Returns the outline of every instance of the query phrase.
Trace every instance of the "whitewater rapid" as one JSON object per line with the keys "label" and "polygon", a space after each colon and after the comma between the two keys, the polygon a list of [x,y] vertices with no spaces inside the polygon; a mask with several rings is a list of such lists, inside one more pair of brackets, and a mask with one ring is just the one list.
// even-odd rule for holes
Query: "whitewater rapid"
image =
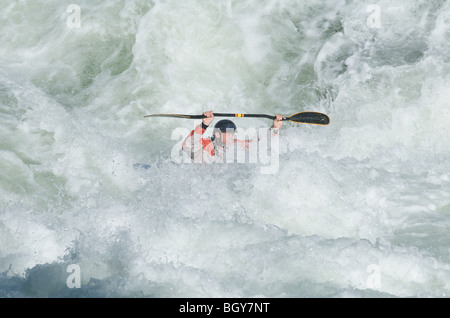
{"label": "whitewater rapid", "polygon": [[[446,1],[343,1],[251,0],[203,1],[28,1],[12,2],[0,0],[0,277],[0,297],[448,297],[450,293],[450,91],[450,3]],[[205,111],[293,115],[301,111],[325,112],[332,120],[328,127],[284,122],[279,135],[278,168],[272,173],[261,173],[261,163],[198,165],[174,160],[178,145],[200,120],[143,117],[152,113],[200,114]],[[235,118],[234,123],[243,129],[271,127],[269,119]]]}

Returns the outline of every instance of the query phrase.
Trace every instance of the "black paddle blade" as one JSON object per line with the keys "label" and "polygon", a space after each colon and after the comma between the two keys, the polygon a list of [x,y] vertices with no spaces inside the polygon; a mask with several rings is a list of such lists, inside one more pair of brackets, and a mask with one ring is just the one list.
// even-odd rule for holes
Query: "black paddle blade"
{"label": "black paddle blade", "polygon": [[297,123],[315,124],[320,125],[327,125],[331,122],[328,116],[322,113],[314,112],[300,112],[286,118],[286,120]]}

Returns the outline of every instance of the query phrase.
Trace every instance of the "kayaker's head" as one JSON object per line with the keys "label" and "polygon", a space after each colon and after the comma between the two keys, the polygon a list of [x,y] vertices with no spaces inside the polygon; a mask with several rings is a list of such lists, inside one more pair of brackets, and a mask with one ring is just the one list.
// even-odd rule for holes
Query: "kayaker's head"
{"label": "kayaker's head", "polygon": [[234,134],[236,130],[236,126],[232,121],[228,120],[222,120],[218,122],[217,122],[214,128],[213,134],[214,138],[215,141],[220,145],[230,145],[234,143]]}

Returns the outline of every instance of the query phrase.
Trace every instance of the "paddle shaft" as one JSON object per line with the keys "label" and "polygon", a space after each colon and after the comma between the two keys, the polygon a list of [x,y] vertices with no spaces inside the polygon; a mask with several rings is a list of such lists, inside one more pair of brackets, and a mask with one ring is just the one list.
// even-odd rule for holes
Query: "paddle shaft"
{"label": "paddle shaft", "polygon": [[[243,117],[262,118],[266,118],[274,120],[277,117],[273,116],[264,114],[247,114],[229,113],[213,113],[214,117],[239,117],[237,118]],[[202,119],[208,117],[204,115],[191,115],[190,118],[193,119]],[[283,118],[283,120],[286,120],[286,118]]]}
{"label": "paddle shaft", "polygon": [[[312,124],[325,125],[329,125],[329,119],[327,115],[321,113],[313,112],[300,112],[288,117],[283,117],[283,121],[287,120],[292,122]],[[260,118],[267,118],[272,120],[276,120],[276,116],[269,115],[265,114],[251,114],[229,113],[213,113],[214,117],[230,117],[241,118],[245,117]],[[173,114],[154,114],[143,116],[146,117],[172,117],[190,119],[201,119],[208,117],[204,115],[195,115]]]}

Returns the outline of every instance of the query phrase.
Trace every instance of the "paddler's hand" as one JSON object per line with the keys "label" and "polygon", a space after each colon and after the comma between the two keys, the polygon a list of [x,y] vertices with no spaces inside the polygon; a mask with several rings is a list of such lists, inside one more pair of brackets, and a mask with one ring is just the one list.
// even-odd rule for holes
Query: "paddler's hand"
{"label": "paddler's hand", "polygon": [[202,114],[207,117],[205,118],[203,118],[203,123],[205,126],[209,126],[214,119],[214,116],[213,111],[207,111]]}
{"label": "paddler's hand", "polygon": [[282,125],[283,122],[282,121],[284,117],[281,115],[278,114],[274,117],[276,117],[273,122],[273,124],[272,128],[275,129],[280,129]]}

